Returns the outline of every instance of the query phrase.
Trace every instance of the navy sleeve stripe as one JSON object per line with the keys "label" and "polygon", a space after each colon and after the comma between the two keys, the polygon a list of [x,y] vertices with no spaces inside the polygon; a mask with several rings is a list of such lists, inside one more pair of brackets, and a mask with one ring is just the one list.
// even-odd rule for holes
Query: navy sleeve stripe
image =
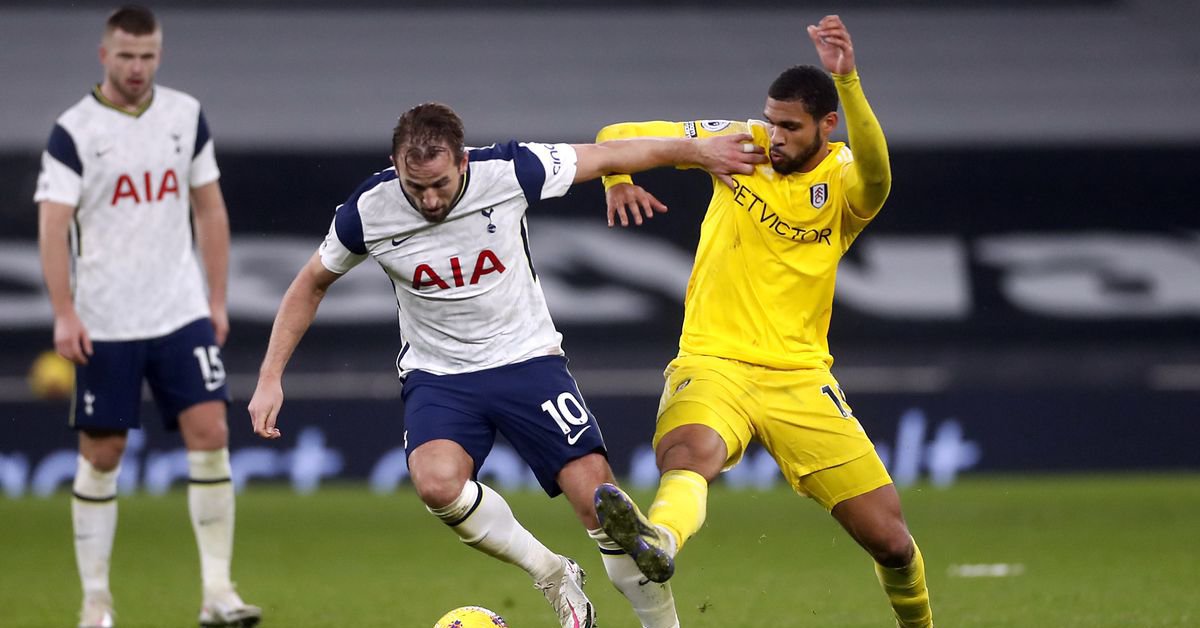
{"label": "navy sleeve stripe", "polygon": [[383,183],[396,179],[396,174],[394,170],[390,169],[374,175],[368,179],[349,197],[345,203],[337,208],[335,218],[335,230],[338,238],[347,249],[356,254],[363,255],[367,254],[361,218],[358,205],[360,197],[365,193]]}
{"label": "navy sleeve stripe", "polygon": [[513,162],[516,176],[528,204],[533,204],[540,200],[546,174],[545,167],[541,161],[532,151],[515,141],[511,141],[504,144],[496,144],[486,148],[469,151],[469,161],[483,161],[499,159]]}
{"label": "navy sleeve stripe", "polygon": [[82,176],[82,163],[73,139],[69,133],[60,125],[56,124],[51,133],[47,147],[49,155],[69,168],[78,175]]}
{"label": "navy sleeve stripe", "polygon": [[196,138],[193,154],[193,159],[197,156],[208,142],[210,138],[209,130],[204,113],[200,111],[198,119]]}

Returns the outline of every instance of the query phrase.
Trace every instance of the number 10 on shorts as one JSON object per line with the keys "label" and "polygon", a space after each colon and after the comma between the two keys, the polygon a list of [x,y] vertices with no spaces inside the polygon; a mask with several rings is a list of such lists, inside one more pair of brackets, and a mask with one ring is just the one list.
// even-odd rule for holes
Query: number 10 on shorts
{"label": "number 10 on shorts", "polygon": [[572,426],[582,426],[588,423],[588,414],[580,402],[570,390],[558,395],[557,400],[547,400],[541,404],[540,408],[551,416],[561,430],[564,435],[570,434]]}

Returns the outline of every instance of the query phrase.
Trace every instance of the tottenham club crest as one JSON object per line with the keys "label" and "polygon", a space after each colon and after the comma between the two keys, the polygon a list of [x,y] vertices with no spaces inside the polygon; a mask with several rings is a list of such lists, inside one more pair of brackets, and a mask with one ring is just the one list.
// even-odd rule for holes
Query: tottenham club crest
{"label": "tottenham club crest", "polygon": [[827,201],[828,195],[828,183],[820,183],[810,187],[810,201],[813,208],[818,209],[822,208]]}

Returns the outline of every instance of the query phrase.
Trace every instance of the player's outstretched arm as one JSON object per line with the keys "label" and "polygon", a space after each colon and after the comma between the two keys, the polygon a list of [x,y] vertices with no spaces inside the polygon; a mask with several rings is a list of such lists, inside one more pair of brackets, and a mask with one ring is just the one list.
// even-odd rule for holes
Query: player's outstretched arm
{"label": "player's outstretched arm", "polygon": [[[729,185],[733,185],[732,174],[751,174],[756,165],[767,161],[763,149],[753,144],[751,135],[743,133],[710,137],[701,139],[673,138],[643,138],[605,141],[601,143],[575,146],[577,157],[576,183],[612,173],[631,173],[666,165],[684,166],[691,165],[703,168]],[[635,224],[642,225],[642,215],[652,218],[654,211],[665,212],[667,207],[639,186],[621,186],[617,197],[606,193],[608,208],[608,225],[612,226],[616,216],[624,227],[628,225],[627,211],[633,214]]]}
{"label": "player's outstretched arm", "polygon": [[857,71],[854,49],[849,32],[838,15],[825,16],[817,25],[809,25],[807,30],[825,69],[832,74],[845,114],[849,143],[855,157],[853,169],[846,191],[851,208],[859,217],[870,218],[881,208],[890,191],[891,175],[887,145],[882,129],[863,92]]}
{"label": "player's outstretched arm", "polygon": [[218,182],[214,181],[191,190],[197,245],[204,267],[207,284],[212,323],[218,345],[224,345],[229,331],[229,321],[227,309],[227,285],[230,238],[229,222],[226,205]]}
{"label": "player's outstretched arm", "polygon": [[314,319],[319,305],[330,285],[341,276],[326,269],[322,263],[319,254],[314,254],[296,276],[283,298],[272,328],[268,347],[260,371],[257,386],[248,407],[254,432],[264,438],[271,439],[278,438],[281,434],[277,426],[277,417],[283,401],[282,376],[286,365],[300,340]]}
{"label": "player's outstretched arm", "polygon": [[70,284],[70,259],[69,226],[74,217],[75,208],[64,204],[51,201],[41,201],[39,205],[39,249],[45,283],[54,314],[54,345],[59,355],[78,364],[86,364],[93,351],[90,337],[74,306]]}
{"label": "player's outstretched arm", "polygon": [[634,173],[658,167],[691,165],[702,168],[716,175],[751,174],[755,166],[766,161],[764,151],[751,143],[753,137],[748,134],[735,134],[701,139],[675,138],[642,138],[608,141],[597,144],[574,145],[577,155],[575,184],[613,173]]}

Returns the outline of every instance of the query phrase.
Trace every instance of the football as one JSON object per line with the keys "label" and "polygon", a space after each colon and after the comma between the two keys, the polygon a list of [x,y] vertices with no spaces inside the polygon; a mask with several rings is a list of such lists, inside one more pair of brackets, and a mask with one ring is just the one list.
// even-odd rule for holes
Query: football
{"label": "football", "polygon": [[449,611],[437,621],[433,628],[507,628],[508,624],[501,616],[485,608],[477,606],[466,606]]}

